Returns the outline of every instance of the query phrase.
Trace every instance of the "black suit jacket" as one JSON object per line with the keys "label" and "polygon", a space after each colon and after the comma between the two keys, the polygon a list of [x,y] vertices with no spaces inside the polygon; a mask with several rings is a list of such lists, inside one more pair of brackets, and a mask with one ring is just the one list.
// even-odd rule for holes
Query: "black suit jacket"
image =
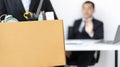
{"label": "black suit jacket", "polygon": [[[25,17],[24,19],[23,15],[25,11],[24,6],[23,8],[22,1],[20,0],[0,0],[0,15],[5,14],[7,14],[12,15],[20,21],[25,21]],[[42,8],[42,12],[44,10],[46,12],[53,11],[54,13],[54,10],[51,4],[50,0],[44,0]],[[30,8],[29,11],[35,13],[36,13],[40,0],[31,0]],[[55,19],[57,19],[56,13],[55,15]]]}
{"label": "black suit jacket", "polygon": [[[84,28],[82,34],[80,31],[79,33],[79,28],[81,24],[82,20],[83,19],[78,19],[80,20],[76,20],[74,24],[73,28],[69,34],[68,32],[68,37],[69,35],[68,39],[103,39],[104,37],[103,23],[101,21],[94,19],[92,20],[94,25],[94,36],[91,38],[85,31],[85,30]],[[67,58],[68,61],[67,62],[68,64],[73,65],[92,65],[93,63],[94,61],[95,63],[94,55],[95,51],[74,51],[76,52],[72,52],[72,54],[70,58],[69,59]]]}
{"label": "black suit jacket", "polygon": [[[80,20],[76,20],[74,24],[73,29],[71,33],[72,35],[67,38],[69,39],[103,39],[104,37],[103,23],[100,21],[96,19],[91,20],[93,21],[94,28],[93,32],[94,30],[94,34],[93,38],[90,37],[85,31],[84,29],[82,33],[79,32],[79,28],[81,24],[82,20],[81,18]],[[68,35],[69,35],[69,34],[68,33]]]}

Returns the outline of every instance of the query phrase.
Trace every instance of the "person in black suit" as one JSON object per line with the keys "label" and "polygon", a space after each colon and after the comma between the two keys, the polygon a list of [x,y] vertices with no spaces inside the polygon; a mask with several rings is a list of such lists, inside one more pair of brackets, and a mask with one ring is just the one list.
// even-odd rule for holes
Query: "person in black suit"
{"label": "person in black suit", "polygon": [[[13,15],[13,17],[14,17],[20,21],[26,21],[26,20],[23,15],[24,13],[29,11],[33,13],[36,13],[40,0],[0,0],[0,15],[4,14]],[[42,11],[48,12],[53,11],[55,14],[55,12],[50,1],[51,0],[44,0],[41,10]],[[56,13],[55,15],[55,19],[57,19]]]}
{"label": "person in black suit", "polygon": [[[89,1],[87,1],[83,4],[82,9],[83,18],[81,19],[76,20],[72,29],[72,32],[67,34],[69,35],[67,36],[69,36],[68,39],[103,39],[104,37],[103,23],[100,21],[94,18],[93,15],[95,10],[95,6],[93,2]],[[94,60],[95,62],[94,53],[95,55],[95,51],[74,51],[72,52],[66,52],[67,60],[67,64],[70,65],[78,65],[80,67],[86,67],[93,64],[92,63]]]}

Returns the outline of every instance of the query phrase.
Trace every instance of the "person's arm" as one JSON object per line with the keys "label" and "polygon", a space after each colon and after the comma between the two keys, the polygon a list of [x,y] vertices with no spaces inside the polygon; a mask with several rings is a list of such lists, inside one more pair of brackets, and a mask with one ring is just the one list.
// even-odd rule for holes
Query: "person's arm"
{"label": "person's arm", "polygon": [[4,19],[3,14],[8,14],[6,12],[6,8],[4,2],[4,0],[0,0],[0,23],[2,19],[3,20]]}
{"label": "person's arm", "polygon": [[6,9],[5,5],[4,0],[0,0],[0,17],[2,14],[6,14]]}
{"label": "person's arm", "polygon": [[100,25],[99,23],[99,26],[97,28],[94,32],[94,37],[92,38],[97,39],[104,39],[104,26],[102,22]]}
{"label": "person's arm", "polygon": [[91,39],[103,39],[104,37],[104,33],[103,22],[97,20],[91,21],[92,20],[87,20],[85,28],[84,36],[86,33],[86,37],[87,36]]}
{"label": "person's arm", "polygon": [[50,1],[51,0],[44,0],[44,3],[43,4],[45,8],[45,12],[48,12],[53,11],[54,13],[55,20],[56,19],[58,19],[53,7]]}

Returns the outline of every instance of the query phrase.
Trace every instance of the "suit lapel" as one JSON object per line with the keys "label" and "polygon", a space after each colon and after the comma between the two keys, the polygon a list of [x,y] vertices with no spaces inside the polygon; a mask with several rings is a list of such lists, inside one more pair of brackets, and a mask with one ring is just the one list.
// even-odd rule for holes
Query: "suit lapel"
{"label": "suit lapel", "polygon": [[97,28],[97,24],[94,22],[96,22],[94,18],[93,17],[93,21],[92,19],[94,27],[94,32]]}
{"label": "suit lapel", "polygon": [[76,26],[77,30],[78,32],[79,30],[80,25],[81,27],[82,20],[83,19],[80,19]]}
{"label": "suit lapel", "polygon": [[33,10],[35,5],[37,4],[35,3],[41,1],[39,0],[31,0],[30,8],[29,11],[32,12],[32,10]]}
{"label": "suit lapel", "polygon": [[82,20],[81,18],[79,24],[78,22],[78,27],[80,27],[82,22]]}
{"label": "suit lapel", "polygon": [[25,12],[25,10],[21,0],[14,0],[17,1],[17,6],[19,10],[23,13]]}

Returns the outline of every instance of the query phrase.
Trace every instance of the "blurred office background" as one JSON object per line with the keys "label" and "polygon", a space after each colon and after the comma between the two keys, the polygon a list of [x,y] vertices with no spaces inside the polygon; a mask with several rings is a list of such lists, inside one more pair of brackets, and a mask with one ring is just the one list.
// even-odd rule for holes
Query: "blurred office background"
{"label": "blurred office background", "polygon": [[[94,17],[104,22],[105,34],[105,36],[104,34],[106,40],[113,40],[115,36],[115,34],[117,30],[117,28],[120,23],[120,0],[90,0],[93,1],[95,3],[96,7],[96,9]],[[84,1],[87,1],[85,0],[51,0],[52,3],[57,14],[59,18],[64,20],[65,36],[65,38],[67,38],[67,34],[68,26],[74,25],[73,24],[74,20],[78,19],[82,16],[81,13],[81,8]],[[98,64],[95,64],[97,65],[92,67],[114,67],[114,51],[102,51],[102,53]],[[120,56],[120,51],[119,54]],[[119,60],[120,62],[120,57]]]}

